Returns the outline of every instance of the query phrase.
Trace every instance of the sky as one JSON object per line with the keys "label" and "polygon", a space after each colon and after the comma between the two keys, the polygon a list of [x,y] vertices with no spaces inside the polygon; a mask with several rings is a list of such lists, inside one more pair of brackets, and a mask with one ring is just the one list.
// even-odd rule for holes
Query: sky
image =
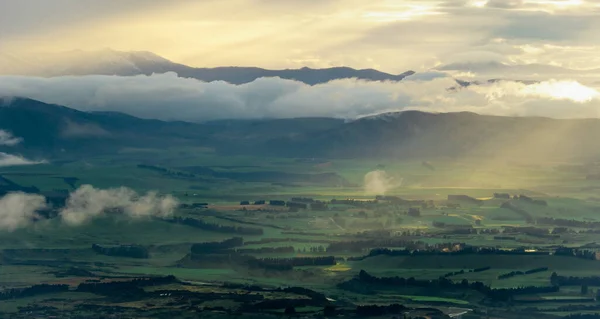
{"label": "sky", "polygon": [[[221,82],[208,83],[179,77],[173,73],[132,76],[103,76],[99,75],[47,77],[32,75],[0,75],[0,95],[29,97],[86,111],[117,111],[145,118],[197,121],[228,118],[282,118],[312,116],[330,116],[350,119],[379,113],[412,109],[434,112],[470,111],[485,114],[512,116],[543,116],[559,118],[600,117],[600,4],[600,0],[197,0],[0,0],[0,70],[22,62],[35,66],[49,56],[63,56],[67,63],[75,63],[78,50],[101,52],[94,59],[114,51],[149,51],[172,61],[196,67],[253,66],[274,69],[290,68],[346,66],[356,68],[372,68],[396,74],[413,69],[417,74],[399,83],[340,80],[313,86],[277,78],[263,78],[244,85],[234,85]],[[478,85],[456,90],[456,79],[482,82]],[[487,83],[491,78],[504,81]]]}
{"label": "sky", "polygon": [[488,60],[517,64],[528,63],[542,63],[577,69],[600,68],[600,58],[597,54],[600,44],[600,0],[300,0],[107,0],[0,0],[0,49],[12,52],[46,52],[78,49],[93,50],[108,48],[125,51],[139,50],[152,52],[177,62],[199,67],[231,65],[258,66],[267,68],[349,66],[357,68],[376,68],[384,71],[398,73],[411,69],[422,70],[449,63]]}

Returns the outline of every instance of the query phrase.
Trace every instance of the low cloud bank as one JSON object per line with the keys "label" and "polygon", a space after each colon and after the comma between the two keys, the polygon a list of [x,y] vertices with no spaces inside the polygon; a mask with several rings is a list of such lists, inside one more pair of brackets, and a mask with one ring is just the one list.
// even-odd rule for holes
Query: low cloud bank
{"label": "low cloud bank", "polygon": [[[97,189],[90,185],[84,185],[70,194],[66,206],[59,211],[59,219],[65,224],[71,226],[78,226],[90,222],[111,212],[134,219],[138,219],[146,217],[165,217],[171,215],[178,205],[178,201],[171,195],[162,196],[155,192],[149,192],[143,196],[130,189],[124,187],[108,189]],[[47,208],[45,197],[40,195],[19,193],[12,193],[0,198],[0,230],[7,231],[12,231],[32,225],[36,219],[42,218],[35,212]]]}
{"label": "low cloud bank", "polygon": [[14,155],[2,152],[0,152],[0,167],[12,166],[33,165],[48,163],[45,161],[37,161],[29,160],[19,155]]}
{"label": "low cloud bank", "polygon": [[22,142],[21,138],[14,137],[10,132],[0,129],[0,146],[14,146]]}
{"label": "low cloud bank", "polygon": [[[12,166],[31,165],[46,163],[46,161],[35,161],[29,160],[19,155],[8,154],[4,152],[0,152],[0,167]],[[11,147],[20,144],[23,140],[22,138],[16,137],[10,132],[5,130],[0,129],[0,146],[4,146]]]}
{"label": "low cloud bank", "polygon": [[353,79],[337,80],[314,86],[310,86],[296,81],[277,78],[261,78],[253,82],[241,85],[234,85],[224,82],[204,82],[193,79],[179,77],[174,73],[133,76],[129,77],[92,75],[46,78],[15,76],[0,76],[0,96],[20,96],[34,98],[45,102],[59,104],[85,111],[117,111],[143,118],[169,120],[202,121],[223,119],[318,117],[333,117],[351,119],[363,116],[393,111],[416,110],[435,112],[469,111],[484,114],[519,116],[544,116],[560,118],[587,117],[598,117],[600,113],[600,94],[596,89],[571,80],[549,80],[534,84],[527,84],[511,81],[500,81],[453,90],[447,90],[458,86],[454,79],[440,72],[429,72],[413,75],[400,82],[371,82]]}
{"label": "low cloud bank", "polygon": [[124,187],[103,190],[95,188],[90,185],[84,185],[72,193],[71,193],[66,206],[60,213],[61,218],[66,224],[73,225],[80,225],[91,221],[93,219],[105,215],[107,211],[117,211],[132,218],[137,218],[153,216],[162,217],[172,214],[177,205],[177,200],[173,197],[169,195],[165,196],[160,196],[155,192],[150,192],[140,197],[135,191]]}
{"label": "low cloud bank", "polygon": [[44,196],[21,193],[12,193],[0,198],[0,230],[7,231],[13,231],[19,228],[27,227],[33,223],[35,219],[39,217],[36,212],[46,207],[46,201]]}

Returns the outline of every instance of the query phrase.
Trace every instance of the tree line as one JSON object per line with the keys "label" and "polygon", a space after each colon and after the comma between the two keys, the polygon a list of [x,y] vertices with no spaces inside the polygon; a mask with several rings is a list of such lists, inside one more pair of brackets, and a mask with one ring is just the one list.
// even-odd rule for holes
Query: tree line
{"label": "tree line", "polygon": [[162,221],[179,224],[185,225],[205,230],[210,231],[225,233],[232,233],[244,235],[263,235],[264,233],[263,228],[255,228],[239,226],[230,226],[208,223],[202,220],[188,217],[185,218],[181,217],[175,217],[173,218],[161,218]]}
{"label": "tree line", "polygon": [[554,272],[550,276],[550,284],[558,286],[600,286],[600,276],[581,277],[569,276],[561,276]]}
{"label": "tree line", "polygon": [[[409,278],[397,277],[376,277],[369,274],[365,271],[361,270],[358,276],[355,280],[362,284],[372,284],[388,286],[407,287],[407,286],[437,289],[450,289],[454,290],[465,289],[469,289],[477,291],[483,294],[489,298],[496,301],[510,301],[516,295],[558,292],[560,287],[555,285],[551,286],[539,287],[534,286],[511,288],[494,289],[482,282],[477,281],[471,282],[465,279],[456,283],[446,278],[442,277],[432,280],[420,280],[413,277]],[[342,283],[340,288],[345,288],[345,283]]]}
{"label": "tree line", "polygon": [[548,267],[541,267],[539,268],[532,269],[525,271],[512,271],[508,273],[502,274],[497,276],[498,279],[507,279],[515,276],[532,274],[534,273],[543,272],[548,270]]}
{"label": "tree line", "polygon": [[97,244],[93,244],[92,248],[96,253],[109,256],[134,258],[145,259],[149,258],[149,253],[146,247],[136,245],[127,245],[115,247],[103,247]]}
{"label": "tree line", "polygon": [[24,288],[16,288],[0,291],[0,300],[6,300],[18,298],[22,298],[34,296],[36,295],[57,293],[69,291],[69,286],[65,284],[58,284],[54,285],[50,284],[39,284]]}

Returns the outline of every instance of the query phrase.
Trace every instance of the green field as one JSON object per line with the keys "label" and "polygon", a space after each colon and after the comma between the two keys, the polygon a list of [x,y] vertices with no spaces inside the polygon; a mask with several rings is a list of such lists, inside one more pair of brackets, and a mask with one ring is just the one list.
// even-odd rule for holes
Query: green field
{"label": "green field", "polygon": [[[0,168],[0,176],[23,187],[34,186],[46,195],[69,192],[82,185],[89,184],[97,188],[128,187],[141,194],[152,191],[173,195],[183,204],[208,203],[208,208],[178,208],[173,215],[227,228],[218,231],[169,222],[151,217],[133,218],[123,215],[103,215],[78,226],[67,225],[58,217],[39,221],[12,231],[0,231],[0,289],[24,288],[36,284],[69,284],[72,291],[55,296],[38,296],[0,301],[0,312],[18,314],[25,306],[43,302],[56,307],[57,299],[73,309],[81,304],[112,306],[118,305],[100,295],[74,292],[77,285],[91,278],[72,275],[56,275],[68,269],[83,269],[104,280],[126,277],[173,275],[186,283],[183,288],[219,287],[224,283],[255,285],[270,289],[294,286],[311,289],[327,296],[340,309],[350,309],[357,305],[398,303],[436,307],[456,305],[477,309],[488,305],[481,293],[469,291],[430,290],[412,287],[394,289],[373,287],[375,295],[340,288],[339,284],[353,279],[362,269],[377,277],[397,277],[436,280],[450,272],[465,271],[447,278],[454,282],[480,282],[495,289],[550,285],[550,273],[555,272],[563,276],[591,277],[599,274],[600,261],[553,255],[452,255],[443,253],[431,256],[377,256],[351,260],[366,255],[374,248],[402,249],[401,245],[387,245],[382,240],[404,240],[430,246],[451,243],[461,243],[478,247],[541,249],[553,249],[558,246],[581,247],[598,242],[597,234],[580,227],[569,227],[570,231],[554,236],[549,235],[558,226],[529,223],[521,212],[501,207],[506,199],[493,198],[494,192],[528,196],[548,203],[544,206],[513,199],[513,204],[534,218],[548,217],[585,222],[600,222],[600,203],[594,199],[598,182],[587,181],[583,174],[557,169],[562,163],[544,163],[533,166],[451,159],[430,161],[436,170],[425,168],[421,162],[334,160],[311,160],[220,156],[205,149],[176,149],[162,150],[126,149],[117,155],[73,161],[58,158],[45,165]],[[250,268],[236,264],[210,264],[201,259],[190,262],[190,247],[196,243],[222,241],[237,236],[243,237],[245,245],[235,248],[252,250],[244,254],[253,258],[336,257],[336,265],[295,266],[290,272]],[[149,252],[149,258],[142,259],[102,255],[91,249],[93,244],[104,246],[140,245]],[[269,206],[268,200],[290,201],[293,196],[328,202],[327,209],[293,209]],[[552,307],[555,301],[564,304],[581,298],[579,287],[563,287],[558,294],[535,295]],[[365,174],[381,169],[392,182],[383,194],[365,188]],[[331,243],[371,241],[373,246],[347,251],[326,251]],[[126,303],[132,309],[160,312],[168,306],[148,306],[158,301]],[[396,196],[405,200],[424,201],[428,204],[401,204],[375,200],[376,195]],[[547,266],[547,271],[498,280],[499,275],[514,271],[524,271]],[[510,233],[504,226],[541,228],[542,234]],[[205,304],[234,310],[243,303],[224,300]],[[447,195],[465,195],[481,200],[480,205],[467,201],[448,201]],[[261,229],[262,234],[238,235],[235,227]],[[365,205],[331,203],[331,199],[368,201]],[[345,183],[316,180],[314,176],[325,173]],[[313,314],[323,307],[297,306],[297,311]],[[267,205],[240,206],[240,201],[252,202],[265,199]],[[292,247],[292,252],[272,253],[268,249]],[[555,318],[559,312],[548,311],[539,314]],[[419,216],[407,214],[411,208],[419,208]],[[479,272],[468,272],[481,266],[491,269]],[[141,164],[160,168],[164,171],[137,166]],[[273,316],[284,310],[273,308]],[[457,229],[469,229],[468,233],[459,233]]]}

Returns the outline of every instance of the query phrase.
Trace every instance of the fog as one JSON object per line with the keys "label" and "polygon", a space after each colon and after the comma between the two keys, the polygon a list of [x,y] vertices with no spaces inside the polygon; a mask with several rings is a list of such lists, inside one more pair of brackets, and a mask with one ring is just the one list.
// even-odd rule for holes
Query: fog
{"label": "fog", "polygon": [[46,207],[46,202],[44,197],[39,195],[20,193],[12,193],[0,198],[0,230],[7,231],[13,231],[19,228],[26,227],[33,223],[35,218],[37,217],[36,211],[40,210]]}
{"label": "fog", "polygon": [[42,164],[47,162],[43,160],[41,161],[35,161],[27,159],[19,155],[14,155],[2,152],[0,152],[0,167],[12,166],[33,165]]}
{"label": "fog", "polygon": [[105,215],[108,211],[113,210],[132,218],[138,218],[154,216],[159,217],[169,216],[177,206],[177,200],[173,197],[169,195],[165,196],[160,196],[155,192],[150,192],[141,196],[131,189],[123,187],[108,189],[97,189],[90,185],[83,185],[71,194],[68,199],[66,206],[60,212],[61,220],[69,225],[75,226],[90,222],[94,219]]}
{"label": "fog", "polygon": [[396,187],[402,186],[402,179],[398,180],[391,176],[384,170],[376,170],[368,173],[364,176],[364,189],[366,194],[371,195],[384,195],[390,190]]}
{"label": "fog", "polygon": [[3,130],[0,129],[0,146],[14,146],[22,142],[21,138],[14,137],[10,132]]}
{"label": "fog", "polygon": [[[414,110],[437,112],[471,111],[481,114],[520,116],[544,116],[560,118],[587,117],[599,117],[600,95],[596,89],[568,79],[554,80],[528,85],[519,82],[503,81],[450,90],[458,86],[454,79],[440,72],[430,72],[414,75],[400,82],[370,82],[353,79],[337,80],[323,84],[311,86],[295,81],[276,78],[261,78],[248,84],[234,85],[223,82],[206,82],[178,77],[175,73],[170,73],[127,77],[115,76],[72,76],[49,78],[14,76],[0,76],[0,96],[19,96],[67,106],[85,111],[117,111],[144,118],[168,120],[203,121],[219,119],[318,117],[333,117],[349,119],[391,111]],[[546,106],[553,102],[561,102],[551,108]]]}

